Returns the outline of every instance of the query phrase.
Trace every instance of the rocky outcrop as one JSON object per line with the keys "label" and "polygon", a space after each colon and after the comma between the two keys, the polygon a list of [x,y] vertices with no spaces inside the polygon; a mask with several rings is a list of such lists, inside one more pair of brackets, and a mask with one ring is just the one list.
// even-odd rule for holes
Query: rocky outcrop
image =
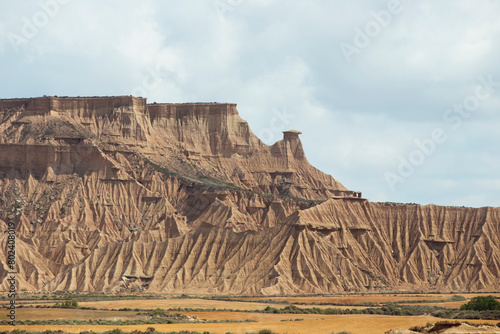
{"label": "rocky outcrop", "polygon": [[396,329],[385,332],[385,334],[417,334],[422,333],[445,334],[449,334],[466,333],[470,334],[493,333],[500,333],[500,329],[498,326],[487,324],[476,324],[467,322],[453,321],[440,321],[434,324],[430,323],[424,326],[415,326],[410,329]]}
{"label": "rocky outcrop", "polygon": [[[76,98],[45,97],[33,99],[0,100],[0,230],[6,231],[8,222],[15,222],[19,289],[52,291],[65,290],[116,292],[137,291],[257,294],[317,293],[387,289],[435,291],[482,291],[499,289],[500,265],[500,208],[468,208],[372,203],[308,164],[297,130],[285,131],[284,138],[270,147],[259,140],[240,117],[234,104],[199,103],[179,104],[147,104],[145,99],[132,97]],[[0,288],[7,289],[6,248],[0,251]],[[0,240],[5,246],[7,234],[3,233]]]}

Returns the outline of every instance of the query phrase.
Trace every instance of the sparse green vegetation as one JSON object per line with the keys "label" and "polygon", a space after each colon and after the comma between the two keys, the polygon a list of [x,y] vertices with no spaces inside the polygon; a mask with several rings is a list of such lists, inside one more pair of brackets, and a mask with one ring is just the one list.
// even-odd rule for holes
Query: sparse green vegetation
{"label": "sparse green vegetation", "polygon": [[[207,329],[219,328],[226,323],[240,323],[264,321],[252,319],[271,319],[280,325],[272,327],[273,332],[281,333],[288,332],[279,328],[291,329],[294,325],[303,330],[304,326],[303,321],[317,318],[332,319],[341,319],[345,317],[326,317],[322,315],[353,315],[353,318],[372,319],[371,315],[404,316],[433,316],[445,319],[468,319],[500,320],[500,310],[451,309],[431,304],[441,302],[459,302],[453,305],[460,305],[466,300],[463,296],[451,295],[437,297],[424,293],[419,295],[403,294],[393,294],[372,298],[361,298],[357,295],[334,294],[313,296],[304,294],[303,299],[283,296],[268,297],[254,296],[256,300],[247,296],[199,296],[191,295],[161,296],[149,294],[112,295],[76,292],[70,293],[61,291],[49,295],[37,294],[23,294],[19,296],[25,305],[19,305],[21,309],[28,309],[25,314],[45,314],[43,310],[36,309],[68,308],[60,311],[53,310],[47,312],[60,312],[65,315],[59,319],[52,319],[44,315],[33,320],[29,317],[19,318],[17,324],[26,326],[46,326],[50,328],[57,325],[82,326],[83,325],[120,327],[125,325],[142,326],[142,331],[132,331],[133,334],[158,333],[152,326],[164,324],[172,324],[172,329],[179,330],[187,323],[207,324]],[[332,334],[349,333],[340,329],[352,330],[351,326],[341,326]],[[72,312],[89,312],[75,319],[71,316]],[[118,302],[114,308],[114,303],[109,301],[117,301],[130,298],[131,303]],[[159,303],[154,300],[135,304],[133,300],[157,299]],[[6,330],[7,320],[0,320],[0,326]],[[171,307],[175,305],[197,305],[194,307]],[[108,302],[102,303],[80,303],[99,300]],[[226,312],[241,312],[241,317],[236,314],[222,314]],[[28,300],[35,301],[33,305],[26,305]],[[250,315],[249,313],[263,313],[268,315]],[[482,298],[474,298],[469,302],[486,299]],[[107,333],[121,333],[119,329]],[[207,315],[200,312],[219,313]],[[185,301],[174,301],[179,298],[185,299]],[[172,303],[163,299],[173,299]],[[253,334],[258,334],[259,330],[254,330]],[[369,296],[377,294],[365,293]],[[430,305],[415,305],[419,303]],[[209,300],[217,301],[212,304]],[[134,308],[127,307],[134,304]],[[151,308],[160,306],[165,308]],[[405,299],[409,300],[408,305]]]}
{"label": "sparse green vegetation", "polygon": [[318,308],[300,308],[294,305],[289,305],[280,309],[268,306],[260,312],[264,313],[285,314],[322,314],[326,315],[333,314],[376,314],[385,315],[408,316],[430,314],[438,310],[442,310],[443,308],[431,306],[413,306],[397,305],[389,302],[387,305],[377,308],[355,309],[350,309],[328,308],[324,309]]}
{"label": "sparse green vegetation", "polygon": [[396,303],[401,304],[408,304],[419,303],[417,304],[426,303],[441,303],[452,302],[463,301],[468,300],[464,297],[459,295],[453,295],[453,296],[447,299],[433,300],[426,300],[428,299],[422,300],[411,300],[399,301]]}
{"label": "sparse green vegetation", "polygon": [[500,310],[484,311],[467,310],[449,309],[442,309],[444,310],[439,310],[432,313],[432,315],[437,317],[451,319],[474,319],[495,320],[500,320]]}
{"label": "sparse green vegetation", "polygon": [[67,308],[77,308],[78,306],[78,302],[73,300],[68,300],[66,301],[61,303],[57,302],[55,303],[54,307]]}
{"label": "sparse green vegetation", "polygon": [[461,311],[462,310],[487,311],[500,310],[500,302],[499,302],[492,296],[478,296],[473,298],[468,302],[460,307]]}
{"label": "sparse green vegetation", "polygon": [[258,334],[273,334],[275,333],[268,329],[261,329],[263,330],[259,330]]}

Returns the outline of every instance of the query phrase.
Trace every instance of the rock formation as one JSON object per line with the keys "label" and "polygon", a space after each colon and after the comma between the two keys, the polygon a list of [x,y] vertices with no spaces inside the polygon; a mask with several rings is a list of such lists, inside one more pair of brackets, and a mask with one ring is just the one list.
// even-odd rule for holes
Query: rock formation
{"label": "rock formation", "polygon": [[[238,114],[235,104],[199,103],[173,104],[147,104],[146,99],[125,96],[96,98],[45,97],[41,98],[0,100],[0,231],[7,232],[7,222],[15,223],[19,289],[34,291],[93,291],[116,292],[149,291],[221,294],[268,294],[323,293],[372,290],[473,291],[500,290],[500,208],[464,208],[369,202],[308,163],[297,131],[285,131],[284,138],[270,147],[258,139]],[[0,249],[0,289],[7,290],[6,246]],[[7,245],[7,233],[1,233],[0,244]]]}

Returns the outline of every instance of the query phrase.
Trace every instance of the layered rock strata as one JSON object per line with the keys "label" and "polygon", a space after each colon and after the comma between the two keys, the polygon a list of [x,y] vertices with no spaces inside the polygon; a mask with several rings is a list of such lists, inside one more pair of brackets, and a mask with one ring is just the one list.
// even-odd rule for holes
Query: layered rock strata
{"label": "layered rock strata", "polygon": [[[240,117],[234,104],[202,103],[172,104],[147,104],[146,99],[125,96],[94,98],[43,98],[0,100],[0,231],[7,231],[7,223],[15,222],[19,288],[32,291],[177,292],[217,294],[285,294],[383,290],[462,291],[497,291],[500,287],[500,209],[427,206],[369,202],[308,163],[297,131],[285,131],[283,139],[270,146],[259,140]],[[6,246],[0,250],[0,289],[7,289]],[[7,233],[1,233],[0,244],[7,245]]]}

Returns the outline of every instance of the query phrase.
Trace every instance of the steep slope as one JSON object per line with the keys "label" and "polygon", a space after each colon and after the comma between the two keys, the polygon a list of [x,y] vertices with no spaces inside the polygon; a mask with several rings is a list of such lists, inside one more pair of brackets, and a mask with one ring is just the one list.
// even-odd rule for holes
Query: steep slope
{"label": "steep slope", "polygon": [[[316,293],[378,289],[478,291],[498,290],[500,273],[500,208],[468,208],[372,203],[361,198],[361,194],[345,189],[338,181],[311,166],[306,159],[297,131],[286,131],[283,139],[271,146],[262,143],[239,116],[235,104],[147,104],[145,99],[132,97],[76,98],[46,98],[0,100],[0,230],[7,231],[7,222],[16,223],[18,278],[20,288],[49,291],[64,290],[119,292],[136,291],[259,294]],[[7,289],[6,248],[0,249],[0,289]],[[6,233],[0,239],[6,245]]]}

